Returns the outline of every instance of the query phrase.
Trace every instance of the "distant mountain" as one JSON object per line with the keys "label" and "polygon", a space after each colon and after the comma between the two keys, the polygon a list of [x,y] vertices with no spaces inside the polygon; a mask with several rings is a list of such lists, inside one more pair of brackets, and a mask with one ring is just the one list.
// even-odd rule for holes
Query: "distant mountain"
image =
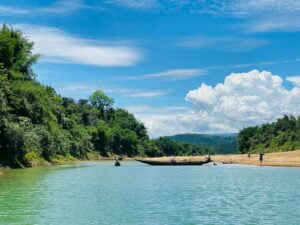
{"label": "distant mountain", "polygon": [[166,137],[176,142],[180,142],[199,145],[204,146],[208,146],[212,147],[215,153],[218,154],[230,154],[237,153],[237,134],[235,133],[232,133],[228,134],[180,134],[172,136],[170,136]]}

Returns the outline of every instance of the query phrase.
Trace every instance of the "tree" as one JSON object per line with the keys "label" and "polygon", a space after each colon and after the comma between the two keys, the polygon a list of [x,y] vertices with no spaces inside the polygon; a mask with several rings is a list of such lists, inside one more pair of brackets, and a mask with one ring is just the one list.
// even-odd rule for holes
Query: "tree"
{"label": "tree", "polygon": [[244,153],[249,152],[249,151],[251,147],[251,143],[253,140],[253,136],[257,133],[258,127],[249,127],[241,130],[238,135],[238,149],[240,153]]}
{"label": "tree", "polygon": [[0,64],[1,76],[6,75],[8,79],[16,79],[20,78],[29,79],[33,79],[34,75],[31,66],[36,62],[40,55],[33,54],[32,51],[33,47],[33,43],[29,41],[23,36],[21,31],[10,28],[6,25],[4,25],[0,31]]}
{"label": "tree", "polygon": [[100,113],[100,117],[104,120],[107,120],[107,113],[112,106],[114,102],[114,100],[106,95],[105,94],[103,91],[99,90],[96,90],[89,99],[92,105],[98,109]]}
{"label": "tree", "polygon": [[99,123],[97,127],[93,130],[92,135],[92,141],[95,147],[95,150],[100,152],[99,153],[103,156],[107,156],[108,154],[110,144],[112,139],[109,128],[106,123],[102,122],[103,123]]}
{"label": "tree", "polygon": [[106,110],[112,106],[114,102],[114,100],[106,95],[105,94],[103,91],[99,90],[96,90],[89,99],[92,105],[96,107],[100,110],[102,110],[102,109]]}

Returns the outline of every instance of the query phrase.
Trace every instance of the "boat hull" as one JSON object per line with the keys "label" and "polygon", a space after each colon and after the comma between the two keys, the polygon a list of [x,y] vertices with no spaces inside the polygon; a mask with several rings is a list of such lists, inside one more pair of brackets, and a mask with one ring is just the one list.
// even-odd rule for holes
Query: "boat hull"
{"label": "boat hull", "polygon": [[147,164],[155,166],[194,166],[206,164],[210,162],[211,161],[173,161],[175,162],[168,161],[161,161],[147,160],[143,160],[137,159],[135,160],[146,164]]}

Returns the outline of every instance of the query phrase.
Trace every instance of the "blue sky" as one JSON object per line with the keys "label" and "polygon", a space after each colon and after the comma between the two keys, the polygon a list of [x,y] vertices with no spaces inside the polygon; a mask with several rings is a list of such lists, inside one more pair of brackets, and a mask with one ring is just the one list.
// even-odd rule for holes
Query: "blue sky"
{"label": "blue sky", "polygon": [[48,0],[42,1],[0,0],[0,21],[23,31],[26,36],[35,42],[35,52],[42,54],[40,61],[35,67],[38,80],[45,84],[53,86],[59,94],[77,99],[86,98],[97,89],[101,89],[114,98],[116,106],[128,109],[147,125],[151,137],[189,132],[202,133],[218,133],[235,132],[243,127],[271,121],[284,114],[298,114],[300,107],[300,74],[299,70],[300,58],[300,1],[294,0],[211,0],[163,0],[103,0]]}

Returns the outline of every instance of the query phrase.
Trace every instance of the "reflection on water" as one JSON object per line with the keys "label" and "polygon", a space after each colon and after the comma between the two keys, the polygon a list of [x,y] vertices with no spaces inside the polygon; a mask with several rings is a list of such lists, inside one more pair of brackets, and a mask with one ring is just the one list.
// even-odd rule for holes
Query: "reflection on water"
{"label": "reflection on water", "polygon": [[52,224],[56,225],[67,224],[89,224],[114,225],[118,224],[127,225],[176,225],[211,224],[271,224],[300,224],[300,169],[230,165],[209,166],[165,167],[154,167],[134,162],[123,162],[121,167],[114,167],[112,162],[88,162],[47,168],[10,170],[4,170],[4,174],[0,175],[0,224]]}

